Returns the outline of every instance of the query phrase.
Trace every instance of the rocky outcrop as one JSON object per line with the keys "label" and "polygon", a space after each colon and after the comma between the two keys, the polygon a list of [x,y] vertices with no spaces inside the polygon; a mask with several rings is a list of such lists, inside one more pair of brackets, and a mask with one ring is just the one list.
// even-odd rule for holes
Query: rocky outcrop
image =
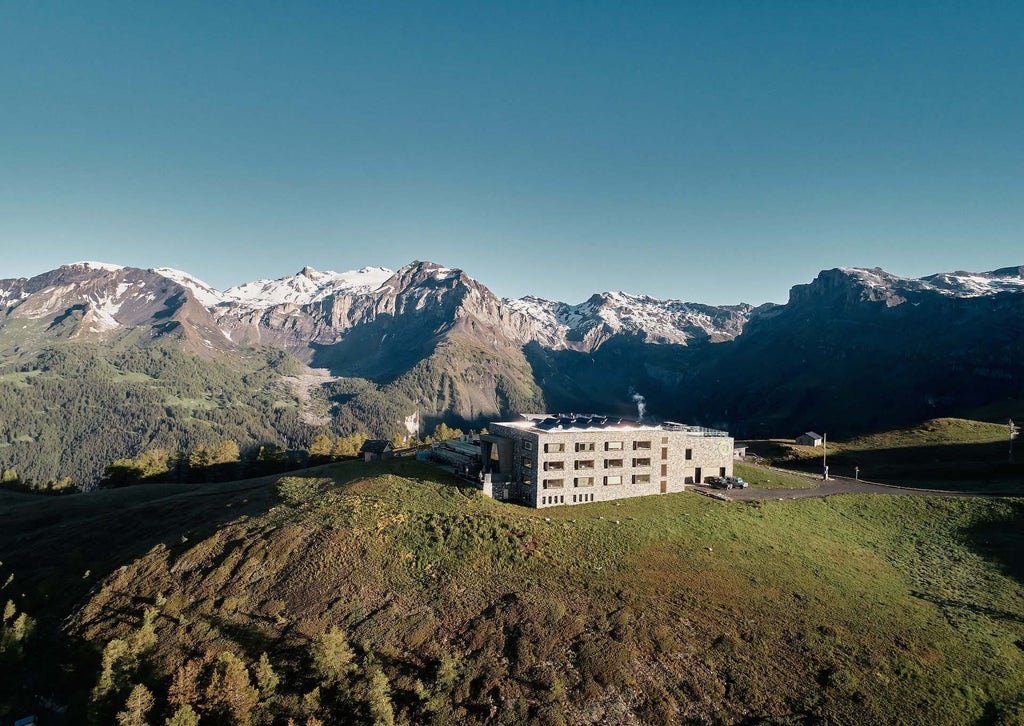
{"label": "rocky outcrop", "polygon": [[154,271],[94,263],[77,263],[28,279],[0,281],[0,324],[9,325],[21,320],[23,330],[37,331],[42,338],[49,336],[97,341],[114,336],[122,336],[140,328],[146,328],[152,337],[170,337],[180,339],[191,352],[205,356],[231,348],[231,343],[217,325],[209,310],[198,301],[190,289]]}

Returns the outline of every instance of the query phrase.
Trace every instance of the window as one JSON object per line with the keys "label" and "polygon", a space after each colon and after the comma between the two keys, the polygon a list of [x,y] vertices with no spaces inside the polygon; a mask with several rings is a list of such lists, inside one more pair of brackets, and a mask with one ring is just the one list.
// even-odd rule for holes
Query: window
{"label": "window", "polygon": [[651,459],[647,457],[643,458],[633,458],[633,467],[645,467],[651,465]]}
{"label": "window", "polygon": [[663,460],[667,460],[668,458],[668,449],[666,448],[662,448],[661,451],[661,459]]}
{"label": "window", "polygon": [[668,472],[668,468],[667,464],[662,464],[661,467],[661,475],[662,477],[666,477]]}
{"label": "window", "polygon": [[559,443],[546,443],[544,446],[544,451],[547,453],[557,453],[564,452],[565,448],[564,441]]}
{"label": "window", "polygon": [[633,484],[650,484],[650,474],[637,474],[632,476]]}
{"label": "window", "polygon": [[594,477],[576,477],[574,480],[574,487],[589,487],[594,485]]}
{"label": "window", "polygon": [[651,441],[633,441],[633,450],[651,450]]}
{"label": "window", "polygon": [[574,466],[576,470],[585,469],[595,469],[595,464],[594,460],[576,460]]}
{"label": "window", "polygon": [[577,452],[584,451],[594,451],[595,447],[594,442],[577,442],[575,445],[575,449]]}
{"label": "window", "polygon": [[609,441],[605,443],[605,451],[621,451],[623,448],[623,441]]}
{"label": "window", "polygon": [[669,440],[667,436],[663,437],[662,436],[661,443],[664,445],[668,444]]}
{"label": "window", "polygon": [[523,440],[524,449],[528,451],[532,451],[533,449],[533,442],[528,440]]}
{"label": "window", "polygon": [[533,468],[533,460],[528,457],[523,457],[522,462],[522,466],[525,468]]}
{"label": "window", "polygon": [[619,468],[623,467],[623,459],[605,459],[604,464],[605,468]]}
{"label": "window", "polygon": [[564,479],[543,479],[543,489],[563,488],[564,484]]}
{"label": "window", "polygon": [[564,470],[565,465],[565,461],[545,461],[544,464],[544,471],[560,471]]}
{"label": "window", "polygon": [[604,476],[604,485],[621,485],[623,482],[623,476],[619,475]]}
{"label": "window", "polygon": [[576,503],[577,501],[577,495],[573,495],[573,503]]}
{"label": "window", "polygon": [[685,459],[688,460],[692,460],[692,450],[691,448],[687,448],[686,450],[685,448]]}

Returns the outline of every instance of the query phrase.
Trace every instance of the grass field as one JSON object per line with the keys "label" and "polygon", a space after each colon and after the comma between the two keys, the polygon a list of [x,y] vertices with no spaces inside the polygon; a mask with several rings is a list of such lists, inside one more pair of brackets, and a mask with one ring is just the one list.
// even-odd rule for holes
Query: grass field
{"label": "grass field", "polygon": [[[1017,496],[1024,495],[1024,451],[1019,451],[1011,462],[1008,425],[940,417],[913,427],[884,432],[847,441],[827,441],[827,456],[831,475],[853,477],[857,466],[862,479],[907,487],[986,492]],[[809,472],[820,472],[822,463],[822,447],[795,446],[790,440],[774,439],[749,443],[749,449],[774,465]]]}
{"label": "grass field", "polygon": [[817,487],[819,482],[803,475],[797,475],[777,469],[772,469],[752,463],[734,462],[734,474],[744,479],[753,488],[807,489]]}
{"label": "grass field", "polygon": [[[396,462],[336,464],[302,476],[207,486],[159,485],[42,501],[21,498],[0,512],[0,553],[24,596],[17,605],[40,619],[39,654],[25,664],[28,686],[47,678],[61,683],[71,722],[88,711],[101,722],[122,706],[132,683],[144,682],[157,697],[153,715],[170,716],[167,698],[179,664],[195,661],[203,723],[231,723],[204,696],[220,652],[234,653],[255,674],[260,653],[267,653],[281,683],[261,695],[254,723],[351,714],[354,723],[372,722],[383,691],[394,719],[411,723],[1018,723],[1024,714],[1024,591],[1021,566],[1024,501],[854,496],[757,503],[724,503],[686,493],[539,511],[489,500],[424,464]],[[106,702],[86,703],[100,668],[99,652],[113,637],[136,643],[145,607],[156,608],[156,636]],[[339,628],[355,655],[344,678],[327,682],[309,655],[332,626]],[[69,614],[63,630],[45,638]]]}

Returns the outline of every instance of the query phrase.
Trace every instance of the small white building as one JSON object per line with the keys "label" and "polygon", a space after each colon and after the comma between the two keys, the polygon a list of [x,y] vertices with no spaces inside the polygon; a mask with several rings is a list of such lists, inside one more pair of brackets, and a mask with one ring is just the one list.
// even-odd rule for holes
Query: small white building
{"label": "small white building", "polygon": [[796,437],[795,444],[805,446],[817,447],[822,445],[823,441],[823,437],[815,432],[812,431],[808,431]]}

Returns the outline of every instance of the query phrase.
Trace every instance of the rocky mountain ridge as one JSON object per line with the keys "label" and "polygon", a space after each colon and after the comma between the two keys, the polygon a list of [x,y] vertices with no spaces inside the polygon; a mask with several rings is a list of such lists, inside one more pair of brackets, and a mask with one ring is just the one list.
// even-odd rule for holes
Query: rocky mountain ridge
{"label": "rocky mountain ridge", "polygon": [[[379,266],[340,273],[307,268],[275,280],[259,280],[219,291],[189,273],[167,267],[145,270],[93,262],[74,263],[29,279],[0,280],[0,302],[7,316],[37,318],[66,312],[79,313],[77,336],[97,336],[162,318],[188,329],[200,332],[202,346],[219,349],[229,342],[280,347],[310,363],[314,347],[338,344],[349,330],[384,317],[396,318],[430,309],[437,325],[493,326],[506,343],[520,346],[534,341],[545,348],[593,351],[615,336],[633,336],[646,343],[688,345],[729,341],[741,334],[750,318],[779,309],[774,304],[713,306],[614,291],[596,293],[580,305],[529,296],[518,299],[500,299],[460,270],[418,260],[395,272]],[[900,277],[876,268],[838,268],[822,271],[813,282],[792,288],[789,305],[881,302],[890,307],[931,297],[972,298],[1024,291],[1024,267],[1008,267],[993,271],[940,273],[917,279]]]}
{"label": "rocky mountain ridge", "polygon": [[[633,393],[646,395],[651,416],[726,428],[740,436],[776,435],[791,428],[857,433],[942,415],[981,416],[989,420],[1024,413],[1024,267],[981,273],[944,273],[917,279],[901,278],[878,269],[840,268],[823,271],[810,283],[793,287],[787,304],[710,306],[618,292],[600,293],[577,305],[531,297],[504,301],[460,270],[418,260],[394,272],[380,267],[335,274],[304,268],[296,274],[219,291],[187,273],[165,267],[147,270],[100,263],[74,263],[28,279],[0,280],[0,399],[10,420],[0,427],[0,466],[17,465],[13,451],[32,452],[54,416],[22,421],[19,402],[27,390],[48,401],[77,405],[85,371],[106,371],[93,387],[115,404],[121,381],[139,385],[114,423],[126,427],[126,456],[148,441],[169,442],[181,430],[195,441],[213,440],[229,427],[256,436],[260,405],[275,413],[267,424],[289,440],[313,436],[318,425],[343,434],[359,429],[379,437],[407,431],[408,420],[473,427],[526,410],[595,410],[618,415],[634,415]],[[161,345],[196,360],[172,393],[160,378]],[[316,390],[292,391],[282,370],[302,364],[330,372],[316,375]],[[244,426],[223,391],[254,391]],[[53,439],[65,453],[84,432],[70,430]],[[75,463],[62,453],[43,470],[57,472]],[[145,427],[131,423],[155,405],[160,408]],[[250,389],[258,370],[263,389]],[[114,360],[135,361],[129,371]],[[71,353],[76,366],[59,363]]]}

